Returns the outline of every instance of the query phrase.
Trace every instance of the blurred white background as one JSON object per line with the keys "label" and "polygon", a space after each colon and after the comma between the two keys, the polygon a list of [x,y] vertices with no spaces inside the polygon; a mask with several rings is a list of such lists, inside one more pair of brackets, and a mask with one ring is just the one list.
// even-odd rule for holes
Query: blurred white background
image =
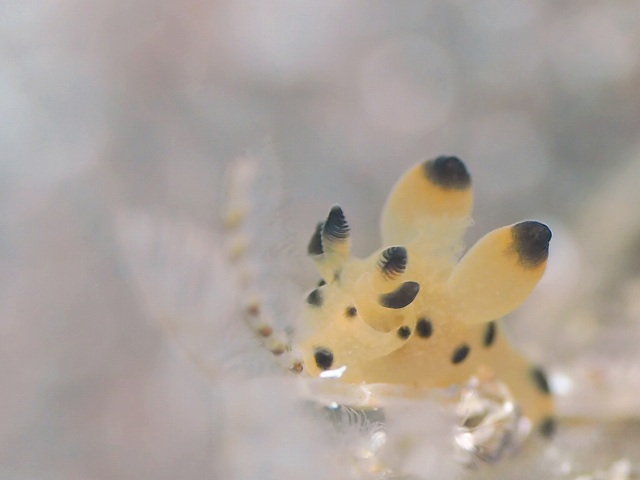
{"label": "blurred white background", "polygon": [[640,228],[640,138],[640,3],[626,0],[570,1],[489,0],[344,2],[247,0],[109,1],[3,0],[0,9],[0,479],[130,479],[216,478],[216,392],[161,332],[133,292],[118,238],[117,215],[124,210],[180,218],[217,233],[225,166],[237,156],[252,154],[272,158],[270,174],[281,177],[281,217],[286,219],[286,245],[300,296],[314,279],[313,266],[303,257],[312,228],[333,203],[341,203],[353,227],[355,252],[364,255],[378,246],[377,219],[388,189],[409,165],[446,152],[464,158],[473,176],[477,199],[469,243],[493,228],[527,218],[543,219],[554,229],[550,274],[513,323],[514,334],[533,358],[549,365],[568,364],[587,353],[624,357],[637,348]]}

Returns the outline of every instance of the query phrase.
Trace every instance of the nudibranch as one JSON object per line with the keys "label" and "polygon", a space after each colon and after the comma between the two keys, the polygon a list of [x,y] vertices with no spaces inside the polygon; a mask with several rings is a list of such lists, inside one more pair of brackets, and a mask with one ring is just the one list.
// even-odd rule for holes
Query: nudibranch
{"label": "nudibranch", "polygon": [[381,229],[384,247],[365,259],[351,257],[350,229],[340,206],[332,207],[326,220],[318,224],[307,248],[323,280],[306,297],[304,312],[306,329],[299,340],[305,370],[313,376],[339,376],[344,382],[399,384],[418,387],[446,387],[463,384],[480,371],[488,371],[507,386],[523,413],[547,435],[553,430],[553,400],[545,372],[528,361],[508,343],[500,319],[520,305],[528,296],[545,271],[551,232],[547,225],[534,221],[526,221],[494,230],[482,238],[460,258],[463,234],[471,222],[470,216],[473,200],[470,176],[463,162],[455,156],[441,156],[414,166],[400,179],[392,190],[382,212]]}

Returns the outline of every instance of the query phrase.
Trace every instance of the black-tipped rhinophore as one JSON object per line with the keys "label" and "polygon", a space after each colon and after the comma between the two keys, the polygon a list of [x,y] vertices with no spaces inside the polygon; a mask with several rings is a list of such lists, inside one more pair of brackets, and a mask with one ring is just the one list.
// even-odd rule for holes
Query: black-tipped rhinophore
{"label": "black-tipped rhinophore", "polygon": [[407,265],[408,256],[406,248],[402,246],[394,246],[386,249],[381,253],[377,264],[379,269],[384,276],[389,279],[394,278],[404,273]]}
{"label": "black-tipped rhinophore", "polygon": [[443,155],[431,160],[424,162],[424,169],[426,177],[434,184],[446,189],[452,189],[463,190],[469,187],[471,182],[470,176],[464,164],[458,157],[452,156],[447,156]]}
{"label": "black-tipped rhinophore", "polygon": [[385,308],[396,309],[400,309],[405,307],[412,303],[420,289],[420,285],[412,281],[402,283],[395,291],[393,291],[379,296],[378,303]]}
{"label": "black-tipped rhinophore", "polygon": [[321,236],[323,228],[324,223],[320,221],[317,225],[313,235],[310,240],[308,247],[308,254],[314,256],[323,254],[322,240]]}
{"label": "black-tipped rhinophore", "polygon": [[350,233],[350,228],[347,222],[341,207],[336,205],[337,206],[332,207],[326,221],[325,220],[322,232],[322,237],[331,240],[341,241],[347,239]]}
{"label": "black-tipped rhinophore", "polygon": [[333,356],[332,352],[328,349],[323,347],[317,347],[314,351],[314,356],[316,364],[320,369],[324,370],[328,370],[332,366],[333,362]]}
{"label": "black-tipped rhinophore", "polygon": [[552,236],[551,230],[545,225],[536,221],[527,221],[516,224],[511,228],[514,248],[518,255],[522,265],[528,268],[534,268],[545,262],[548,257],[549,242]]}

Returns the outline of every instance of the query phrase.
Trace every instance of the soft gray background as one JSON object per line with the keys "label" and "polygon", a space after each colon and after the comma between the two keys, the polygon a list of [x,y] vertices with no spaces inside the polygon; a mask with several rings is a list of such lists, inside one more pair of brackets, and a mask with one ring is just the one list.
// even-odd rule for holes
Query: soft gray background
{"label": "soft gray background", "polygon": [[606,358],[625,356],[637,346],[640,222],[637,215],[640,175],[640,3],[631,0],[565,1],[485,0],[370,2],[95,0],[83,1],[0,1],[0,464],[0,479],[216,478],[212,452],[216,440],[215,399],[210,385],[161,333],[133,293],[117,235],[117,212],[132,210],[187,219],[216,232],[225,166],[240,154],[270,157],[270,173],[281,177],[281,210],[293,271],[301,293],[315,277],[303,253],[314,224],[334,202],[342,204],[353,226],[356,253],[364,254],[377,246],[377,217],[388,189],[407,166],[446,151],[463,157],[473,175],[477,197],[471,242],[494,227],[533,217],[549,222],[555,233],[549,277],[512,327],[531,356],[554,366],[597,352]]}

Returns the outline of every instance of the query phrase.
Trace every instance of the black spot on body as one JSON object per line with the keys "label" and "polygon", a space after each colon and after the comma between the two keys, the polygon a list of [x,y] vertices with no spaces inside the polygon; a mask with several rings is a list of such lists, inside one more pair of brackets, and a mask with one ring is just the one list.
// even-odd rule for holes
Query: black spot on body
{"label": "black spot on body", "polygon": [[398,328],[397,333],[400,338],[405,340],[410,337],[411,333],[411,331],[410,327],[406,326],[402,326]]}
{"label": "black spot on body", "polygon": [[424,171],[427,178],[434,184],[446,189],[465,190],[470,186],[471,180],[470,176],[463,162],[458,157],[452,156],[447,156],[443,155],[431,160],[424,162]]}
{"label": "black spot on body", "polygon": [[552,437],[555,433],[557,429],[557,424],[556,420],[552,417],[548,417],[543,420],[540,424],[539,429],[540,433],[546,438]]}
{"label": "black spot on body", "polygon": [[323,303],[323,296],[321,290],[318,288],[310,292],[306,300],[309,305],[317,306],[318,307],[322,305]]}
{"label": "black spot on body", "polygon": [[537,367],[532,367],[530,371],[531,376],[534,382],[539,390],[546,395],[550,395],[551,391],[549,386],[547,377],[545,373],[541,368]]}
{"label": "black spot on body", "polygon": [[326,285],[326,281],[323,279],[319,280],[319,281],[317,286],[320,287]]}
{"label": "black spot on body", "polygon": [[420,318],[416,325],[416,331],[418,335],[423,338],[429,338],[433,333],[433,327],[431,321],[425,318]]}
{"label": "black spot on body", "polygon": [[345,311],[345,315],[348,317],[354,317],[356,316],[358,312],[356,307],[352,305],[352,306],[347,307]]}
{"label": "black spot on body", "polygon": [[466,344],[462,344],[454,351],[452,355],[451,360],[453,364],[457,364],[460,363],[465,360],[470,352],[470,347]]}
{"label": "black spot on body", "polygon": [[484,335],[483,341],[483,345],[488,348],[494,343],[496,336],[497,327],[495,322],[491,320],[487,325]]}
{"label": "black spot on body", "polygon": [[323,228],[323,222],[319,222],[316,227],[316,229],[313,234],[308,245],[308,254],[313,256],[322,254],[323,252],[322,241],[321,236]]}
{"label": "black spot on body", "polygon": [[332,352],[328,349],[323,347],[317,347],[314,351],[314,357],[317,365],[319,369],[326,370],[330,369],[333,363],[333,356]]}
{"label": "black spot on body", "polygon": [[402,284],[394,291],[379,296],[378,303],[385,308],[396,309],[400,309],[405,307],[412,303],[420,290],[420,286],[417,282],[409,281]]}
{"label": "black spot on body", "polygon": [[521,264],[527,268],[534,268],[545,262],[548,257],[549,242],[552,236],[551,230],[545,225],[539,222],[533,221],[526,221],[514,225],[511,229],[513,241],[513,246],[519,257]]}
{"label": "black spot on body", "polygon": [[383,275],[388,278],[393,278],[404,273],[407,265],[408,256],[406,248],[402,246],[394,246],[386,249],[382,252],[378,261],[378,267]]}
{"label": "black spot on body", "polygon": [[349,237],[350,229],[341,207],[337,206],[332,207],[326,221],[325,220],[322,232],[323,237],[327,237],[330,239],[343,240]]}

